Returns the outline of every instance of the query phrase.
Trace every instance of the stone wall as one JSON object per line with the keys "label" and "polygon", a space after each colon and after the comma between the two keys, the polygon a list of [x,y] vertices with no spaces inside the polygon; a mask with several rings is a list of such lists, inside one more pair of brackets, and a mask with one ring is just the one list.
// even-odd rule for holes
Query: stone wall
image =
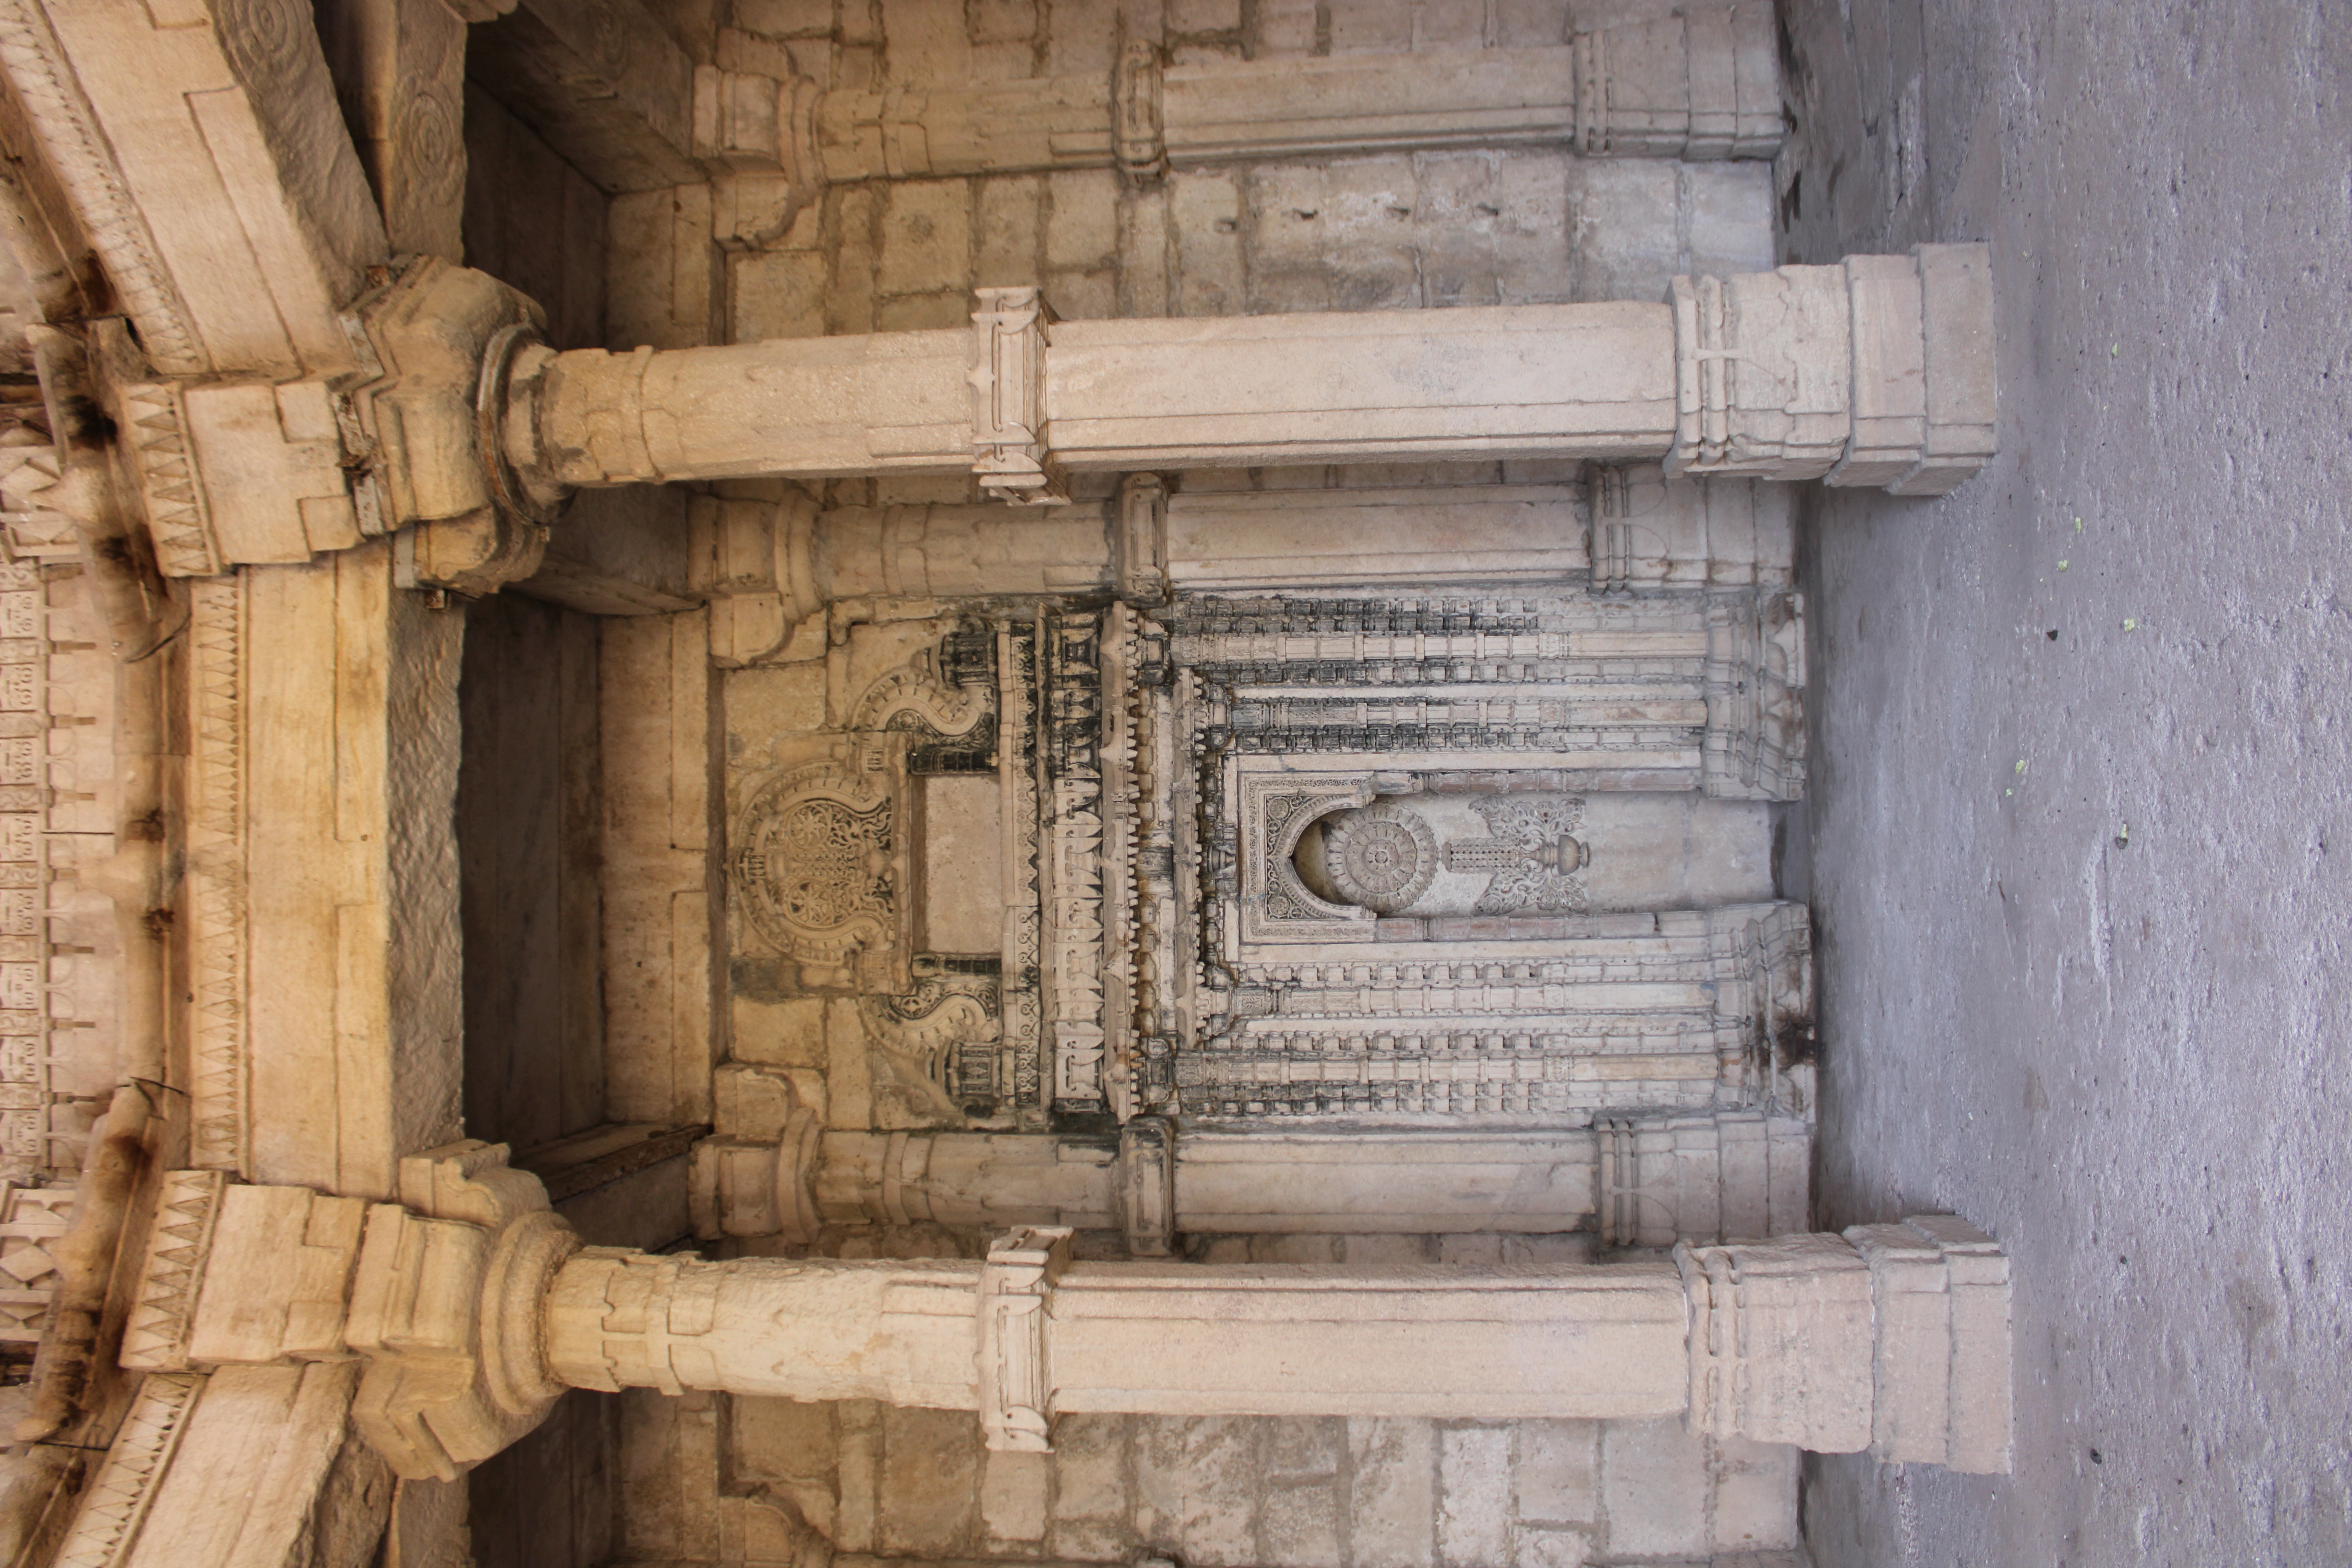
{"label": "stone wall", "polygon": [[1052,1455],[988,1455],[970,1413],[696,1395],[681,1399],[624,1395],[624,1462],[630,1487],[622,1560],[793,1564],[830,1544],[841,1554],[954,1561],[1129,1563],[1157,1556],[1198,1568],[1318,1563],[1337,1568],[1545,1568],[1798,1550],[1794,1448],[1689,1435],[1678,1421],[1469,1423],[1402,1419],[1074,1417],[1060,1422]]}
{"label": "stone wall", "polygon": [[[669,193],[644,193],[614,203],[609,345],[699,341],[693,318],[708,307],[709,331],[734,341],[964,325],[971,287],[1039,282],[1055,311],[1069,319],[1658,298],[1676,272],[1766,270],[1773,264],[1771,172],[1769,163],[1577,158],[1561,149],[1405,153],[1185,170],[1154,184],[1134,185],[1109,169],[834,185],[770,247],[726,256],[719,301],[680,283],[702,268],[673,247],[696,244]],[[1570,8],[1548,0],[1371,0],[1319,5],[1289,0],[986,0],[955,13],[929,0],[742,0],[734,21],[764,52],[826,88],[863,89],[1108,71],[1121,40],[1157,39],[1171,62],[1559,44],[1569,36]],[[1581,27],[1668,13],[1664,0],[1576,8]]]}
{"label": "stone wall", "polygon": [[[1696,1437],[1673,1422],[1465,1422],[1085,1417],[1062,1421],[1050,1456],[989,1456],[970,1414],[634,1393],[621,1397],[619,1563],[813,1565],[878,1559],[1126,1563],[1160,1554],[1187,1564],[1542,1567],[1799,1551],[1795,1449]],[[1765,270],[1775,259],[1769,164],[1578,158],[1557,149],[1393,153],[1195,168],[1139,184],[1108,169],[836,184],[764,247],[728,251],[714,242],[707,186],[614,195],[604,233],[604,336],[612,348],[966,326],[974,287],[1036,282],[1061,317],[1188,316],[1659,298],[1677,272]],[[1558,44],[1569,37],[1570,8],[1547,0],[737,0],[714,48],[754,69],[858,89],[1109,71],[1123,42],[1155,40],[1171,63]],[[775,1069],[834,1128],[938,1126],[950,1112],[928,1082],[869,1046],[855,999],[803,994],[770,963],[734,955],[730,1055]],[[1585,1256],[1590,1237],[1201,1237],[1191,1250],[1216,1261],[1545,1262]],[[730,772],[782,734],[822,730],[832,693],[821,625],[724,681]],[[1188,489],[1575,483],[1579,466],[1514,463],[1245,470],[1183,476]],[[913,1226],[827,1234],[817,1249],[842,1256],[970,1255],[980,1237]],[[835,507],[978,500],[968,479],[834,480],[824,499]],[[1666,14],[1666,0],[1578,6],[1579,27]],[[936,603],[873,601],[860,616],[880,626],[937,615]],[[1081,498],[1108,495],[1108,478],[1085,477]]]}

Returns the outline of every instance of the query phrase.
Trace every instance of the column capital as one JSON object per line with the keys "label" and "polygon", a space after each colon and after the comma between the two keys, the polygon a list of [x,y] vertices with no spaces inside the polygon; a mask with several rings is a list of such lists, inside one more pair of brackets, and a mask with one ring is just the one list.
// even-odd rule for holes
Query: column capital
{"label": "column capital", "polygon": [[1994,450],[1995,386],[1990,247],[1979,245],[1918,246],[1910,257],[1853,257],[1835,266],[1790,266],[1770,273],[1675,279],[1670,289],[1675,344],[1676,429],[1665,463],[1668,472],[1879,486],[1904,496],[1945,494],[1990,459]]}
{"label": "column capital", "polygon": [[506,1167],[506,1147],[467,1141],[401,1161],[399,1203],[321,1194],[301,1187],[236,1184],[216,1171],[184,1171],[166,1173],[121,1354],[124,1366],[147,1372],[352,1359],[365,1362],[351,1409],[354,1426],[402,1478],[452,1479],[537,1426],[565,1387],[550,1371],[543,1306],[558,1269],[581,1246],[566,1223],[552,1214],[537,1178]]}
{"label": "column capital", "polygon": [[1933,1463],[1969,1473],[2006,1473],[2010,1461],[2009,1261],[1992,1238],[1954,1215],[1928,1214],[1898,1224],[1851,1227],[1843,1236],[1802,1235],[1727,1246],[1676,1246],[1675,1257],[1689,1303],[1690,1397],[1685,1419],[1694,1429],[1832,1452],[1868,1451],[1885,1461]]}

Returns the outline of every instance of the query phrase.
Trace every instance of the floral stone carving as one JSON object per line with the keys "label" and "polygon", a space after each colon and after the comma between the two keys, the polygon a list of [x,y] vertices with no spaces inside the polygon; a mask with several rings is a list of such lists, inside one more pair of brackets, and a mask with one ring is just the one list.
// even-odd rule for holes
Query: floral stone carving
{"label": "floral stone carving", "polygon": [[894,804],[880,782],[822,763],[772,780],[751,795],[737,825],[730,863],[731,880],[746,922],[772,947],[805,962],[839,965],[860,951],[890,946],[897,926],[898,874]]}

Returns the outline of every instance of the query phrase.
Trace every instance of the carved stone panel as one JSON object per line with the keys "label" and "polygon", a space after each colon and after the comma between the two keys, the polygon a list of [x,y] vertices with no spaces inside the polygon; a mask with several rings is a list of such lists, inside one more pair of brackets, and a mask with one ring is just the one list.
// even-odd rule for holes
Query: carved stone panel
{"label": "carved stone panel", "polygon": [[889,951],[899,943],[903,921],[900,895],[906,871],[906,847],[898,828],[898,806],[881,771],[854,770],[829,761],[794,769],[774,778],[751,795],[730,837],[730,871],[736,898],[749,928],[773,949],[805,963],[840,968]]}

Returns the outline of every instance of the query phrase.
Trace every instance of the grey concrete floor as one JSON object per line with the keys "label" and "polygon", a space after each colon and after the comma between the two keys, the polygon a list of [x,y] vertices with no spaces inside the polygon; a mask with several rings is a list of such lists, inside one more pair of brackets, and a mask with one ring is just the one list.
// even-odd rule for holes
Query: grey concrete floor
{"label": "grey concrete floor", "polygon": [[1805,1516],[1822,1565],[2352,1563],[2352,975],[2344,960],[2352,911],[2352,583],[2345,488],[2352,485],[2352,5],[2116,0],[1782,0],[1797,128],[1780,172],[1790,260],[1822,260],[1929,239],[1990,239],[1999,295],[2002,456],[1945,501],[1816,492],[1806,538],[1816,702],[1811,878],[1819,932],[1823,1066],[1820,1218],[1834,1226],[1946,1207],[1997,1233],[2015,1259],[2015,1474],[1975,1479],[1845,1457],[1812,1462]]}

